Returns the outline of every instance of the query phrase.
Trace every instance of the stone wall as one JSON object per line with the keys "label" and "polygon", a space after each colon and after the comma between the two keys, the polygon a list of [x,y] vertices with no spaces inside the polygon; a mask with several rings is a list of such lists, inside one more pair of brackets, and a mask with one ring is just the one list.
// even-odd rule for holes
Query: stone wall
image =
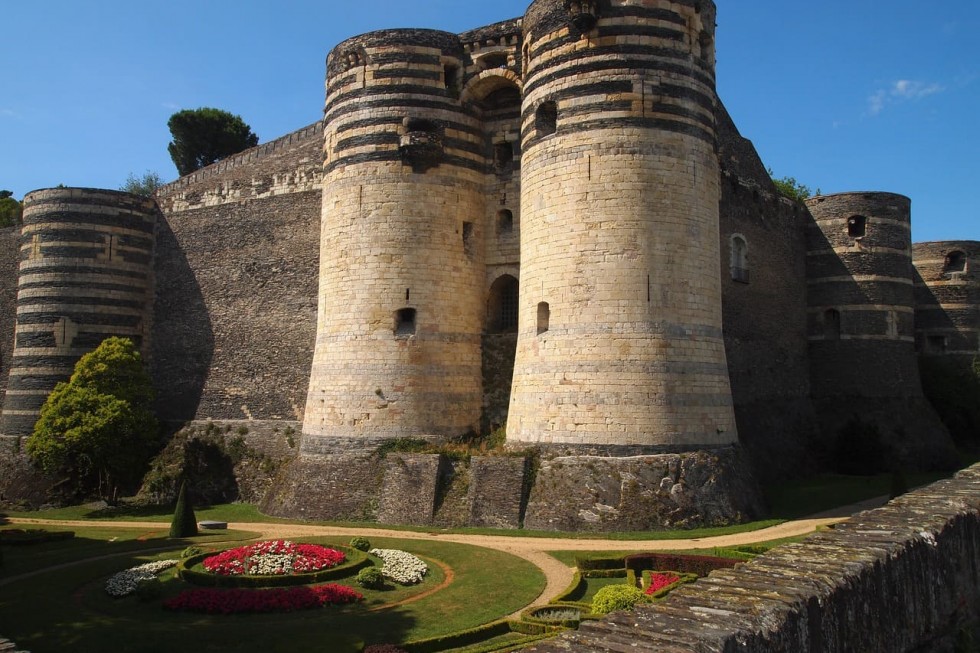
{"label": "stone wall", "polygon": [[666,600],[627,612],[615,612],[599,622],[584,622],[579,630],[522,650],[535,653],[637,651],[775,653],[840,653],[857,651],[901,653],[951,653],[957,632],[980,619],[980,466],[974,466],[949,479],[900,497],[881,509],[861,513],[832,529],[814,534],[801,543],[781,546],[735,569],[720,571],[671,592]]}
{"label": "stone wall", "polygon": [[0,230],[0,406],[2,406],[7,385],[14,344],[14,331],[16,312],[17,270],[20,257],[19,245],[20,227],[7,227]]}
{"label": "stone wall", "polygon": [[[723,322],[727,359],[739,439],[753,463],[758,478],[764,482],[788,478],[813,467],[809,451],[818,434],[816,418],[810,399],[809,369],[808,365],[804,226],[810,218],[804,206],[779,195],[752,144],[740,135],[726,110],[719,104],[717,112],[720,158],[722,170],[720,224]],[[745,247],[742,257],[738,255],[739,246]]]}
{"label": "stone wall", "polygon": [[735,447],[715,451],[624,457],[574,456],[560,457],[542,461],[530,493],[524,523],[527,529],[545,530],[612,532],[725,525],[758,518],[763,512],[761,498],[747,462]]}
{"label": "stone wall", "polygon": [[168,215],[158,234],[157,285],[151,367],[156,386],[161,419],[178,422],[193,419],[301,419],[314,342],[319,210],[319,192],[302,192],[227,203]]}
{"label": "stone wall", "polygon": [[417,454],[389,453],[384,460],[384,477],[379,498],[378,521],[384,524],[397,524],[428,525],[432,523],[443,462],[442,457],[436,454]]}
{"label": "stone wall", "polygon": [[470,477],[468,497],[469,511],[468,525],[476,527],[509,528],[519,528],[522,524],[525,493],[529,461],[522,457],[500,457],[474,456],[471,460],[469,469]]}

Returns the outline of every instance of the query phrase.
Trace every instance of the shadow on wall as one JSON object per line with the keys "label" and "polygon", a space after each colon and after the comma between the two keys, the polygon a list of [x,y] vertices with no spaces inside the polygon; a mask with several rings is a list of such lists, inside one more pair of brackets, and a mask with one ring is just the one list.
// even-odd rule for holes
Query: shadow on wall
{"label": "shadow on wall", "polygon": [[211,322],[200,286],[166,218],[161,215],[158,222],[153,333],[151,347],[151,373],[154,380],[157,399],[157,413],[162,422],[185,422],[195,418],[214,351],[214,336]]}

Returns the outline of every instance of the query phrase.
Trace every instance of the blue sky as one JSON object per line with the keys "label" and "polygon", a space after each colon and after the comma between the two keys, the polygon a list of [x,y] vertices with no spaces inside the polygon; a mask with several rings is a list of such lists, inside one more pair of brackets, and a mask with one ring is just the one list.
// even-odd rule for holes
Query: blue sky
{"label": "blue sky", "polygon": [[[165,122],[176,109],[212,106],[240,114],[264,143],[315,121],[322,113],[325,54],[342,39],[377,28],[426,27],[457,32],[524,14],[527,0],[476,2],[465,0],[363,0],[351,3],[299,0],[36,0],[3,3],[4,33],[0,43],[0,189],[9,189],[19,198],[32,189],[57,185],[118,188],[129,174],[152,170],[169,180],[177,176],[166,150],[170,137]],[[913,240],[980,239],[980,223],[974,200],[980,178],[980,39],[980,1],[936,5],[910,0],[718,0],[718,91],[743,135],[754,142],[764,162],[779,176],[790,176],[823,193],[863,190],[895,191],[913,198]]]}

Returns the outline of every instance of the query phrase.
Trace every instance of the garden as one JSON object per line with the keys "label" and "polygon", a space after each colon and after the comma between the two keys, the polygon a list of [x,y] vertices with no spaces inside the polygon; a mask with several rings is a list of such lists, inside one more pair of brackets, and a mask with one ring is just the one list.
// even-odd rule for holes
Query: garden
{"label": "garden", "polygon": [[[192,648],[199,651],[259,651],[312,650],[358,653],[366,645],[443,637],[490,624],[532,602],[544,587],[544,577],[532,564],[511,555],[480,547],[420,540],[311,538],[301,541],[281,540],[249,541],[255,534],[230,531],[201,535],[175,543],[162,531],[149,532],[117,528],[81,528],[70,535],[54,526],[40,530],[4,529],[2,571],[0,578],[0,620],[4,635],[34,653],[49,651],[165,651]],[[518,633],[514,641],[526,641],[528,636]]]}

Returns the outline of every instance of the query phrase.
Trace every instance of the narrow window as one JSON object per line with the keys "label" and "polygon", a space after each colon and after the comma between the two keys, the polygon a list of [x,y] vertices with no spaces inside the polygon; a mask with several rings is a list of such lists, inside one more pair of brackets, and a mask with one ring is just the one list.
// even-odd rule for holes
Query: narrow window
{"label": "narrow window", "polygon": [[927,349],[929,353],[938,353],[936,354],[946,353],[947,349],[947,337],[942,335],[929,335],[927,338]]}
{"label": "narrow window", "polygon": [[517,331],[518,317],[519,282],[515,277],[505,274],[498,278],[491,286],[489,294],[487,312],[487,333],[512,333]]}
{"label": "narrow window", "polygon": [[458,79],[459,67],[453,64],[446,64],[444,67],[444,80],[445,86],[451,93],[456,91],[458,87]]}
{"label": "narrow window", "polygon": [[839,340],[841,333],[841,319],[840,312],[835,309],[828,309],[824,314],[824,338],[827,340]]}
{"label": "narrow window", "polygon": [[405,337],[415,335],[416,331],[416,309],[412,308],[404,308],[396,311],[395,315],[394,332],[397,337]]}
{"label": "narrow window", "polygon": [[513,213],[509,210],[504,209],[498,212],[497,217],[497,231],[498,235],[503,236],[511,234],[513,231]]}
{"label": "narrow window", "polygon": [[556,133],[557,128],[557,104],[553,101],[545,101],[537,108],[535,116],[535,126],[538,137],[541,137]]}
{"label": "narrow window", "polygon": [[733,235],[731,239],[731,278],[735,281],[742,283],[749,283],[748,245],[745,239],[740,235]]}
{"label": "narrow window", "polygon": [[946,255],[944,263],[944,272],[951,273],[964,272],[966,268],[966,257],[964,252],[960,251],[951,251]]}
{"label": "narrow window", "polygon": [[863,238],[866,234],[866,222],[867,220],[865,216],[856,215],[849,218],[847,222],[848,236],[852,238]]}
{"label": "narrow window", "polygon": [[537,333],[539,335],[548,331],[550,324],[550,310],[548,302],[540,302],[537,307]]}
{"label": "narrow window", "polygon": [[464,221],[462,227],[462,240],[464,253],[468,256],[473,256],[473,223]]}

